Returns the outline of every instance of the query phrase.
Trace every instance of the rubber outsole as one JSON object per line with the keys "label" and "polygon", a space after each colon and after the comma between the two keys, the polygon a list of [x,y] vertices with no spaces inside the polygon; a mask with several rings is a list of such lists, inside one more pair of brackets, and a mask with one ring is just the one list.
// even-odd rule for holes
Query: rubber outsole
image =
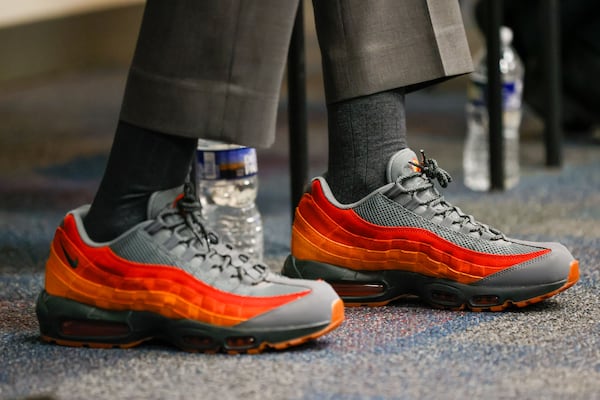
{"label": "rubber outsole", "polygon": [[46,342],[75,347],[106,348],[132,348],[150,340],[163,340],[185,351],[193,352],[238,354],[242,353],[255,354],[271,349],[280,350],[300,345],[323,335],[337,328],[344,321],[344,304],[339,298],[332,303],[331,321],[317,322],[310,326],[271,329],[265,330],[217,326],[186,319],[174,320],[151,312],[135,311],[115,311],[102,309],[64,298],[51,295],[43,290],[37,298],[36,311],[40,327],[41,339]]}
{"label": "rubber outsole", "polygon": [[445,279],[431,277],[411,272],[395,270],[371,271],[356,271],[324,263],[297,259],[290,255],[286,260],[281,273],[291,278],[310,279],[323,279],[333,287],[347,306],[382,306],[407,295],[416,295],[434,307],[453,310],[490,311],[502,311],[510,307],[522,308],[542,301],[559,293],[574,285],[579,277],[578,260],[572,260],[568,276],[563,280],[538,285],[501,287],[472,284],[464,284]]}

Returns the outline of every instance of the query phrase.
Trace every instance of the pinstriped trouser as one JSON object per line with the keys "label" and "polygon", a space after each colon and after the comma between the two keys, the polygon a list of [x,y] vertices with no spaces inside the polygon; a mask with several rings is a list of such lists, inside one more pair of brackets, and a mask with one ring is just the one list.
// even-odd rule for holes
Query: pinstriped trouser
{"label": "pinstriped trouser", "polygon": [[[121,119],[132,124],[170,134],[221,140],[256,147],[267,147],[273,140],[279,93],[298,0],[148,0],[123,100]],[[448,77],[469,72],[473,68],[457,0],[314,0],[315,19],[321,52],[326,98],[329,103],[401,87],[411,90]]]}

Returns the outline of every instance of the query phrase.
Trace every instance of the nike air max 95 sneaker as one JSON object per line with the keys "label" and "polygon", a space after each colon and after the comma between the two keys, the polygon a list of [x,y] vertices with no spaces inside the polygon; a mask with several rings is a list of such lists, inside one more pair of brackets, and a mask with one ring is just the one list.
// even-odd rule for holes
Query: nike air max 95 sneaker
{"label": "nike air max 95 sneaker", "polygon": [[45,287],[38,299],[36,308],[42,339],[62,345],[100,347],[131,347],[154,338],[163,339],[187,351],[242,353],[256,353],[268,348],[281,349],[300,344],[323,335],[340,325],[344,318],[343,302],[326,282],[295,280],[271,273],[268,267],[222,243],[214,233],[205,230],[193,191],[186,186],[186,195],[181,198],[181,188],[152,194],[148,207],[148,219],[108,243],[95,243],[86,235],[82,220],[89,207],[84,206],[68,213],[55,234],[46,266]]}
{"label": "nike air max 95 sneaker", "polygon": [[447,202],[433,186],[436,179],[444,188],[452,178],[434,162],[423,155],[419,163],[413,150],[404,149],[394,155],[388,163],[387,178],[389,183],[353,204],[340,204],[334,197],[324,177],[313,179],[309,192],[304,194],[297,208],[292,233],[291,255],[286,260],[282,274],[294,278],[323,279],[331,284],[347,305],[383,305],[404,295],[416,295],[435,306],[444,308],[500,311],[511,305],[522,307],[541,301],[569,288],[577,281],[579,276],[578,263],[563,245],[556,243],[542,243],[522,241],[509,238],[497,230],[481,223]]}

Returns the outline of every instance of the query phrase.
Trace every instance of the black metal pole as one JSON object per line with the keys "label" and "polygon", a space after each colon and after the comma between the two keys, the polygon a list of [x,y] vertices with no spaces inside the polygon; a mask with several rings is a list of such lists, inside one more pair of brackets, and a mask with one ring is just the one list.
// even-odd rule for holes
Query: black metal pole
{"label": "black metal pole", "polygon": [[487,101],[489,120],[489,146],[490,186],[492,190],[504,190],[504,157],[502,109],[502,84],[499,65],[501,47],[500,40],[500,29],[502,18],[502,2],[495,0],[487,0],[487,32],[486,36],[487,54],[487,70],[488,80]]}
{"label": "black metal pole", "polygon": [[300,1],[295,20],[289,48],[287,68],[288,96],[289,153],[291,188],[291,215],[293,220],[296,207],[301,197],[308,178],[308,151],[307,128],[306,81],[305,58],[304,29],[303,2]]}
{"label": "black metal pole", "polygon": [[560,52],[560,28],[559,7],[558,0],[545,0],[541,2],[541,18],[540,22],[541,26],[543,51],[543,65],[545,85],[547,90],[546,96],[546,103],[544,119],[545,125],[546,165],[549,166],[560,166],[562,163],[562,138],[561,115],[562,111],[561,98],[561,75]]}

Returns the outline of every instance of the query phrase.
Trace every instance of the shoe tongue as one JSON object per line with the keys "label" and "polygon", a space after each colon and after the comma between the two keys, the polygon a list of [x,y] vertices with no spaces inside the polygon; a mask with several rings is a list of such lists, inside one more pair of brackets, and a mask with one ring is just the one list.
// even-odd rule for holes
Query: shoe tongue
{"label": "shoe tongue", "polygon": [[387,167],[387,178],[388,182],[394,182],[399,178],[413,174],[419,171],[418,168],[410,164],[410,162],[418,164],[419,162],[415,152],[408,148],[406,148],[399,151],[392,156],[389,161]]}
{"label": "shoe tongue", "polygon": [[167,208],[171,208],[175,206],[176,199],[183,193],[183,186],[179,186],[174,188],[162,191],[158,191],[153,193],[150,197],[148,201],[147,211],[147,215],[148,219],[155,219],[161,211]]}

